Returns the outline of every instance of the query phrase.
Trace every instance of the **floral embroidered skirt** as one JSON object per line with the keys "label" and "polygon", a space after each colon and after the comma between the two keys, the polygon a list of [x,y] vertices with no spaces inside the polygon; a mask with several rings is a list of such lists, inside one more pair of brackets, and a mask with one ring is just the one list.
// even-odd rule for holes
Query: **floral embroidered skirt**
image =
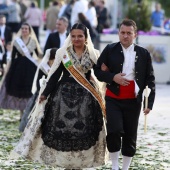
{"label": "floral embroidered skirt", "polygon": [[97,167],[105,164],[106,160],[108,159],[108,155],[106,153],[105,128],[102,114],[101,109],[98,103],[90,93],[80,85],[76,82],[65,82],[60,84],[56,91],[51,94],[45,107],[45,112],[40,111],[41,113],[35,118],[33,122],[30,120],[27,125],[19,142],[15,148],[12,152],[10,158],[16,158],[17,154],[19,157],[19,155],[31,160],[49,165],[56,167],[69,168],[84,168]]}

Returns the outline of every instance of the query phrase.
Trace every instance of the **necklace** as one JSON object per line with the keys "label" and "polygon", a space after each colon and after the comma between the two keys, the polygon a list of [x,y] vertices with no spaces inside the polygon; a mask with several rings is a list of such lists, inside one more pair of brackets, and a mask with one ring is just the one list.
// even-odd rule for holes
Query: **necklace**
{"label": "necklace", "polygon": [[77,51],[76,55],[80,61],[80,58],[81,60],[82,54],[84,52],[79,52],[79,54]]}
{"label": "necklace", "polygon": [[85,47],[82,52],[82,50],[80,51],[76,51],[73,46],[73,51],[74,51],[78,59],[81,60],[82,56],[82,54],[84,53]]}

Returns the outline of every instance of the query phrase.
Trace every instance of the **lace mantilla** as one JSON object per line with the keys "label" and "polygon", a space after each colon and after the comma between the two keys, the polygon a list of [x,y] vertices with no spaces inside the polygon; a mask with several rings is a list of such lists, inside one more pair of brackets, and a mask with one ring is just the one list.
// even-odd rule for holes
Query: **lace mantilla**
{"label": "lace mantilla", "polygon": [[94,64],[92,60],[91,60],[89,55],[90,55],[88,50],[87,47],[85,49],[82,55],[81,59],[78,59],[77,55],[76,54],[73,49],[73,46],[69,46],[71,47],[68,47],[67,52],[68,50],[69,56],[70,56],[73,63],[76,68],[82,73],[86,73],[92,68]]}

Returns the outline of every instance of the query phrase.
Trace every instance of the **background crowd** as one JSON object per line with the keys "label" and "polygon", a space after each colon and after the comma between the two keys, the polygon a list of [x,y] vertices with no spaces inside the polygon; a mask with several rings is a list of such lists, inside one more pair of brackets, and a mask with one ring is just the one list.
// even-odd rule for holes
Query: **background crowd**
{"label": "background crowd", "polygon": [[0,62],[1,76],[2,78],[4,64],[8,63],[7,62],[7,58],[10,59],[10,54],[12,49],[11,47],[11,43],[14,39],[22,24],[26,22],[31,26],[34,32],[39,43],[41,44],[40,39],[40,30],[42,27],[45,32],[45,39],[41,47],[45,55],[45,51],[50,48],[58,48],[62,46],[66,37],[67,36],[72,25],[77,22],[82,23],[89,29],[92,40],[96,48],[98,48],[99,41],[98,40],[99,33],[102,33],[103,28],[108,28],[112,25],[109,21],[110,15],[105,5],[105,1],[99,0],[97,4],[93,1],[81,0],[78,1],[74,0],[69,0],[64,2],[58,1],[51,1],[45,11],[41,10],[36,1],[31,1],[27,4],[26,1],[18,0],[11,0],[10,3],[6,1],[0,1],[0,40],[2,41],[0,49]]}
{"label": "background crowd", "polygon": [[[114,11],[109,8],[105,0],[90,0],[92,1],[86,0],[67,0],[63,1],[59,0],[54,1],[50,1],[48,6],[44,10],[39,8],[40,7],[36,1],[11,0],[10,1],[4,0],[0,0],[0,15],[5,15],[6,21],[0,23],[0,32],[1,40],[4,41],[6,32],[4,29],[6,24],[7,29],[10,29],[10,34],[16,34],[24,21],[31,25],[36,35],[39,42],[40,42],[40,28],[44,29],[46,35],[45,42],[51,32],[52,33],[58,31],[56,27],[56,22],[57,18],[63,17],[63,16],[67,18],[69,23],[67,29],[68,33],[70,28],[75,22],[81,22],[90,30],[90,34],[94,43],[96,48],[99,48],[99,46],[96,42],[101,32],[102,34],[104,29],[110,28],[114,25],[113,20],[113,15]],[[161,3],[156,3],[155,8],[149,15],[149,21],[155,29],[164,28],[167,30],[170,28],[169,19],[165,17],[165,11],[161,7]],[[118,9],[118,16],[117,20],[119,21],[122,14],[120,5],[119,4],[120,9]],[[13,39],[9,39],[5,41],[10,41]],[[44,45],[42,48],[44,49]]]}

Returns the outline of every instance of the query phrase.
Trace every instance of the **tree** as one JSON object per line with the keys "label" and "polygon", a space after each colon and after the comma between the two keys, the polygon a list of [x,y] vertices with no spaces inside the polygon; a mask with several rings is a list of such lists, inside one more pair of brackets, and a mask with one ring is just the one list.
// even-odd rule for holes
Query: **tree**
{"label": "tree", "polygon": [[[170,0],[147,0],[148,3],[154,2],[158,2],[162,5],[162,9],[164,9],[165,13],[166,16],[169,17],[170,17]],[[141,2],[145,0],[122,0],[124,4],[131,4],[135,2],[141,3]]]}
{"label": "tree", "polygon": [[[44,0],[44,7],[47,8],[49,7],[49,4],[55,1],[60,2],[64,1],[65,2],[67,0]],[[34,0],[38,2],[38,3],[40,7],[41,0]]]}
{"label": "tree", "polygon": [[[44,0],[44,7],[47,8],[48,7],[50,2],[54,2],[51,0]],[[36,0],[38,3],[40,7],[41,0]]]}
{"label": "tree", "polygon": [[151,11],[149,7],[151,5],[147,4],[150,3],[146,0],[143,0],[139,3],[129,3],[128,9],[127,12],[126,17],[131,19],[135,21],[137,25],[138,29],[138,30],[149,31],[151,27],[150,17],[151,13]]}

